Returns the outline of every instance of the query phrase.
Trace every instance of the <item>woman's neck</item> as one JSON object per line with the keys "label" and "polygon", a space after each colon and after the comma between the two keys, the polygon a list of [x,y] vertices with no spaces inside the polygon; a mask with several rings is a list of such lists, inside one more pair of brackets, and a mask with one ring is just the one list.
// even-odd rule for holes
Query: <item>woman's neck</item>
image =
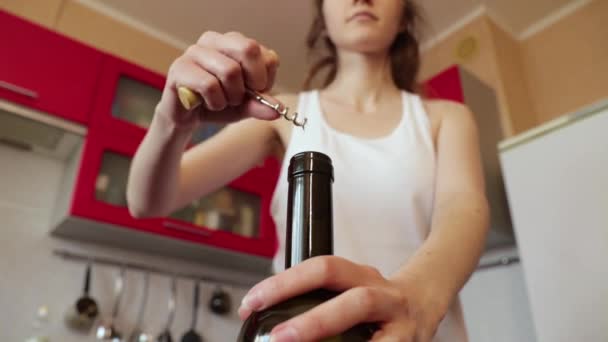
{"label": "woman's neck", "polygon": [[[375,55],[347,52],[339,52],[338,63],[338,72],[333,82],[324,89],[324,92],[331,97],[339,99],[361,110],[370,109],[374,107],[384,99],[399,93],[399,90],[394,83],[392,76],[390,57],[384,54],[380,55]],[[350,95],[345,98],[344,94]]]}

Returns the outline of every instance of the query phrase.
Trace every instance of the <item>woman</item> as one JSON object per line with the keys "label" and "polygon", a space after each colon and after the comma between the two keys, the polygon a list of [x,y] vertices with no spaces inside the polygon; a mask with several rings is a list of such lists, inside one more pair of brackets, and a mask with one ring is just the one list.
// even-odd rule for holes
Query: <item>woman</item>
{"label": "woman", "polygon": [[[272,202],[272,213],[279,231],[280,243],[284,241],[286,194],[286,165],[292,155],[303,150],[319,150],[333,159],[337,181],[334,185],[335,256],[314,258],[264,280],[249,291],[238,311],[242,318],[287,298],[318,288],[330,288],[344,292],[338,297],[275,328],[272,341],[313,341],[335,334],[361,322],[380,322],[381,329],[374,335],[373,341],[467,341],[457,294],[474,269],[482,252],[488,225],[488,206],[485,196],[476,127],[471,113],[464,106],[444,101],[425,101],[413,93],[419,64],[418,46],[414,33],[417,15],[413,2],[400,0],[316,0],[317,16],[309,40],[309,47],[324,46],[329,55],[316,66],[329,66],[325,87],[295,95],[281,94],[275,98],[308,118],[306,131],[296,128],[269,109],[245,96],[245,87],[260,91],[271,90],[279,59],[274,51],[239,33],[206,33],[171,65],[164,91],[152,124],[134,159],[128,187],[129,208],[135,217],[166,215],[237,177],[272,153],[278,153],[283,160],[283,170]],[[233,123],[214,137],[182,154],[192,132],[200,121],[217,120]],[[189,112],[182,109],[176,94],[176,86],[186,86],[202,94],[205,108]],[[279,272],[284,250],[282,244],[274,264]]]}

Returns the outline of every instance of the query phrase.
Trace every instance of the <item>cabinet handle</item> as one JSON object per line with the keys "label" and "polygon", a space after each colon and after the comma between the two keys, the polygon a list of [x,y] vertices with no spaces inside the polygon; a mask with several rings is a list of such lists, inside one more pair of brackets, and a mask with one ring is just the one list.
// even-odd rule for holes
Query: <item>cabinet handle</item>
{"label": "cabinet handle", "polygon": [[182,225],[171,221],[163,221],[163,226],[166,228],[180,231],[196,235],[199,235],[205,237],[210,237],[214,234],[213,233],[205,230],[200,229],[196,229],[186,225]]}
{"label": "cabinet handle", "polygon": [[0,88],[2,88],[6,90],[11,91],[20,95],[22,95],[33,99],[37,99],[39,96],[37,92],[19,86],[2,80],[0,80]]}

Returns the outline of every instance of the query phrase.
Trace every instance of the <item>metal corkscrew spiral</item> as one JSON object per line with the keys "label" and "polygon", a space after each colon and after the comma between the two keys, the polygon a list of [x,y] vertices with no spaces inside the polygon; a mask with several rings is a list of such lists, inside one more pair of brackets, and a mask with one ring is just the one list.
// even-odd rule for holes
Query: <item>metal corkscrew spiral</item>
{"label": "metal corkscrew spiral", "polygon": [[[272,109],[288,121],[292,122],[295,126],[305,128],[307,121],[307,117],[302,120],[298,120],[299,113],[295,112],[290,116],[288,107],[280,103],[272,103],[265,98],[259,93],[250,89],[246,89],[246,93],[258,102]],[[178,89],[178,94],[180,101],[185,109],[191,110],[202,104],[203,100],[201,96],[190,89],[186,87],[180,86]]]}

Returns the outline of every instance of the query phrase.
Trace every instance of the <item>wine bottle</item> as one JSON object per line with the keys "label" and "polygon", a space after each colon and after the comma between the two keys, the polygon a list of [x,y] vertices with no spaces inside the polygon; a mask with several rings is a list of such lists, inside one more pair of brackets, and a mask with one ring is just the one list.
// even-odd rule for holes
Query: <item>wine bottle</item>
{"label": "wine bottle", "polygon": [[[332,184],[334,179],[332,162],[330,158],[324,154],[317,152],[303,152],[291,157],[288,173],[288,201],[285,267],[289,268],[312,257],[333,254],[333,223],[332,200]],[[239,334],[237,342],[270,342],[270,333],[274,327],[289,319],[307,311],[339,294],[322,288],[290,299],[259,312],[252,313],[244,323]],[[368,341],[373,334],[373,325],[362,324],[351,328],[338,336],[324,339],[325,342],[350,341],[348,342]]]}

